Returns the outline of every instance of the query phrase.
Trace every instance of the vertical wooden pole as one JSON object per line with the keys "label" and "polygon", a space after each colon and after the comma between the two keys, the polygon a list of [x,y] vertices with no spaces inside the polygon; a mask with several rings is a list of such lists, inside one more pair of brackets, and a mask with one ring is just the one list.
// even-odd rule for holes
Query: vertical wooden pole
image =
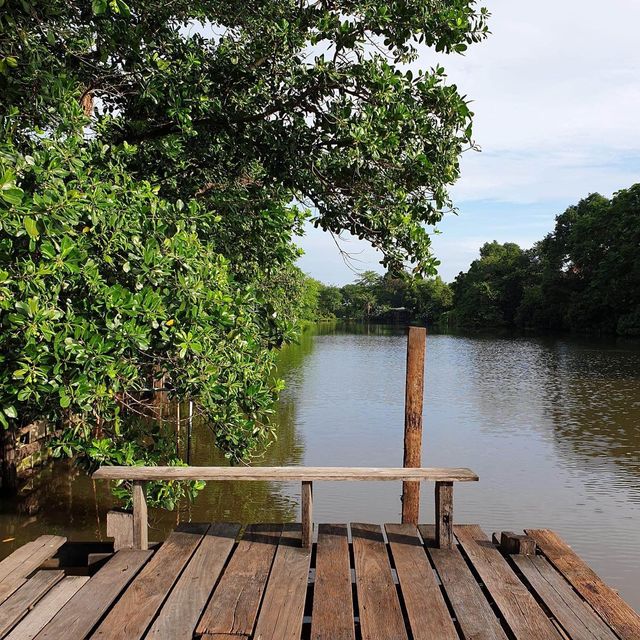
{"label": "vertical wooden pole", "polygon": [[133,548],[137,549],[148,550],[148,519],[147,506],[145,492],[145,481],[134,481],[133,486]]}
{"label": "vertical wooden pole", "polygon": [[302,481],[301,508],[302,532],[302,547],[309,548],[312,546],[313,534],[313,491],[312,482],[308,481]]}
{"label": "vertical wooden pole", "polygon": [[[404,440],[404,467],[421,467],[422,438],[422,420],[424,385],[424,369],[426,342],[426,329],[419,327],[409,327],[408,334],[407,349]],[[403,482],[402,505],[402,523],[418,524],[419,514],[420,482]]]}
{"label": "vertical wooden pole", "polygon": [[436,532],[436,544],[439,549],[450,549],[454,547],[453,528],[453,482],[436,482],[435,491],[435,510]]}

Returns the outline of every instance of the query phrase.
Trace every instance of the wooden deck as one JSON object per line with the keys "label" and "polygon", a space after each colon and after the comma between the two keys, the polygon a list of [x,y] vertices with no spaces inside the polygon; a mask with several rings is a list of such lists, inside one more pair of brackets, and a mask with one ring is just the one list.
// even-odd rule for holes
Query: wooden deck
{"label": "wooden deck", "polygon": [[225,640],[456,640],[640,640],[640,617],[554,533],[545,529],[526,532],[538,545],[535,555],[506,554],[475,525],[456,525],[454,548],[435,548],[433,525],[388,524],[318,525],[318,540],[310,549],[300,545],[301,525],[251,525],[241,534],[238,524],[183,524],[162,543],[149,550],[121,550],[104,558],[102,565],[90,576],[70,575],[71,569],[51,569],[66,540],[59,536],[43,536],[19,549],[0,563],[0,637],[13,640],[78,639],[89,638],[134,640],[138,638]]}

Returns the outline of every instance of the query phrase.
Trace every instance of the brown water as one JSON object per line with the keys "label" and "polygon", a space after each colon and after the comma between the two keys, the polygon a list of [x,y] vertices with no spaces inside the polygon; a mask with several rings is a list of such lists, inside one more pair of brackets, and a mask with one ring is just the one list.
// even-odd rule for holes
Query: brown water
{"label": "brown water", "polygon": [[[431,466],[469,466],[480,474],[480,483],[456,486],[456,521],[480,523],[488,532],[536,527],[554,528],[632,605],[640,610],[640,345],[636,342],[543,338],[431,335],[427,344],[423,464]],[[280,369],[288,384],[278,408],[279,438],[259,463],[273,465],[400,466],[402,459],[405,340],[403,332],[381,327],[324,328],[304,336],[300,344],[283,350]],[[0,556],[43,532],[57,532],[75,540],[104,538],[104,512],[113,503],[105,483],[95,483],[63,464],[45,468],[34,480],[30,499],[3,504],[0,514],[0,539],[16,538],[0,544]],[[299,485],[282,483],[210,483],[193,506],[171,513],[154,513],[151,539],[160,539],[178,520],[285,521],[299,519]],[[401,483],[317,483],[314,492],[315,521],[399,521]],[[223,458],[210,448],[207,427],[195,425],[192,464],[223,464]],[[426,486],[422,496],[422,520],[433,519],[432,491]]]}

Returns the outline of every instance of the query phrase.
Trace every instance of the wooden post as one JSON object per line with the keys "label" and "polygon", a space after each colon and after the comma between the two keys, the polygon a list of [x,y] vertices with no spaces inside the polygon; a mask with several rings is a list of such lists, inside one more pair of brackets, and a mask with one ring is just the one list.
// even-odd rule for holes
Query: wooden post
{"label": "wooden post", "polygon": [[536,555],[536,541],[532,538],[528,536],[507,531],[502,531],[500,538],[500,547],[502,551],[508,554],[531,555]]}
{"label": "wooden post", "polygon": [[301,506],[302,534],[301,543],[302,541],[302,547],[309,548],[312,546],[313,536],[313,517],[312,513],[313,501],[313,491],[312,482],[308,481],[302,481]]}
{"label": "wooden post", "polygon": [[436,532],[436,544],[439,549],[450,549],[454,547],[453,528],[453,482],[436,482],[435,489],[435,510]]}
{"label": "wooden post", "polygon": [[[426,329],[419,327],[409,327],[407,345],[406,385],[405,402],[404,449],[403,467],[421,467],[422,438],[422,420],[424,385],[424,370],[426,339]],[[417,525],[419,518],[420,482],[403,482],[402,505],[402,522]]]}
{"label": "wooden post", "polygon": [[147,506],[145,492],[145,482],[137,480],[133,482],[133,548],[137,549],[148,550],[148,519]]}

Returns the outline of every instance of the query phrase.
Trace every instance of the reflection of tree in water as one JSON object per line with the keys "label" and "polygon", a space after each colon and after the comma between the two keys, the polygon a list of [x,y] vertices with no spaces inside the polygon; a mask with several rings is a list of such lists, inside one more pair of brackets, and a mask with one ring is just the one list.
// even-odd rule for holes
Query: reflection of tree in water
{"label": "reflection of tree in water", "polygon": [[559,452],[588,463],[599,460],[612,463],[637,477],[640,473],[640,350],[628,344],[616,349],[616,342],[589,344],[564,340],[549,342],[545,347],[545,369],[541,378],[546,390],[545,406],[554,426],[554,440]]}

